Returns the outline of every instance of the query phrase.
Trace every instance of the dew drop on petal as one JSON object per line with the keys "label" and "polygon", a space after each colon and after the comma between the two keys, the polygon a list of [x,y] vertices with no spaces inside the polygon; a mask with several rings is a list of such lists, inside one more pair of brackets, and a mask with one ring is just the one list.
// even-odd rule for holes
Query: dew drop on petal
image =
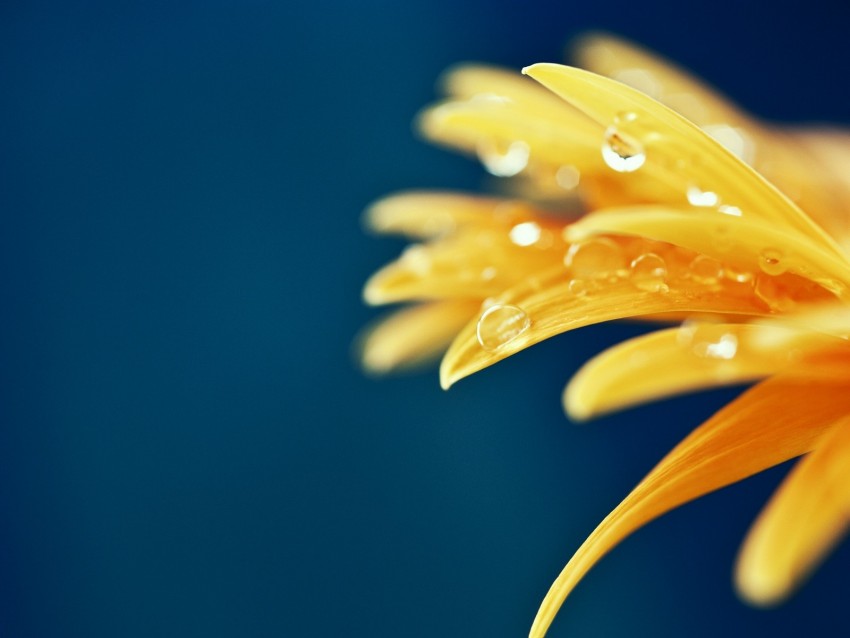
{"label": "dew drop on petal", "polygon": [[627,261],[619,245],[609,238],[597,237],[575,243],[570,247],[564,259],[565,265],[570,269],[573,276],[580,278],[604,278],[621,274],[625,271]]}
{"label": "dew drop on petal", "polygon": [[510,177],[518,174],[526,168],[530,154],[530,148],[528,144],[522,141],[515,141],[503,147],[492,141],[482,141],[477,148],[478,157],[487,171],[496,177]]}
{"label": "dew drop on petal", "polygon": [[480,277],[483,281],[492,281],[496,277],[497,273],[497,269],[493,266],[489,266],[481,270]]}
{"label": "dew drop on petal", "polygon": [[[635,138],[623,132],[613,125],[606,130],[601,151],[603,159],[610,168],[618,172],[627,173],[636,171],[642,167],[646,160],[646,156],[643,145]],[[627,114],[619,118],[619,120],[633,121],[634,117],[628,120],[628,116],[633,114]]]}
{"label": "dew drop on petal", "polygon": [[751,164],[754,158],[755,152],[755,145],[744,130],[738,127],[734,127],[728,124],[722,123],[718,124],[710,124],[702,127],[705,132],[728,150],[746,163]]}
{"label": "dew drop on petal", "polygon": [[555,178],[558,185],[565,190],[570,191],[574,190],[579,185],[580,179],[580,172],[576,167],[569,165],[565,165],[558,168]]}
{"label": "dew drop on petal", "polygon": [[723,267],[721,263],[715,259],[705,255],[697,255],[690,263],[688,267],[688,271],[692,279],[699,284],[710,285],[716,284],[723,275]]}
{"label": "dew drop on petal", "polygon": [[727,215],[738,217],[742,217],[742,212],[740,208],[736,206],[726,205],[721,205],[716,209],[720,212]]}
{"label": "dew drop on petal", "polygon": [[484,350],[493,351],[505,345],[526,331],[530,327],[531,323],[527,313],[517,306],[497,303],[486,309],[478,320],[476,332],[479,343]]}
{"label": "dew drop on petal", "polygon": [[571,279],[568,284],[568,288],[571,294],[577,297],[585,297],[592,286],[586,281],[582,279]]}
{"label": "dew drop on petal", "polygon": [[732,333],[724,333],[717,338],[712,340],[701,340],[699,330],[697,330],[693,338],[692,347],[695,354],[701,357],[711,359],[731,360],[736,356],[738,348],[738,340],[736,335]]}
{"label": "dew drop on petal", "polygon": [[713,207],[718,205],[719,201],[718,195],[712,191],[705,191],[694,185],[690,185],[688,188],[686,193],[688,201],[691,205],[699,207]]}
{"label": "dew drop on petal", "polygon": [[755,280],[754,289],[755,294],[761,301],[765,303],[772,312],[786,312],[792,310],[796,304],[794,300],[786,291],[775,277],[763,273],[759,273]]}
{"label": "dew drop on petal", "polygon": [[526,247],[537,243],[541,236],[541,227],[535,222],[524,222],[513,226],[509,233],[510,240],[516,245]]}
{"label": "dew drop on petal", "polygon": [[631,280],[634,285],[641,290],[652,292],[667,292],[669,288],[666,282],[668,272],[665,260],[655,253],[645,253],[634,259],[631,263]]}
{"label": "dew drop on petal", "polygon": [[752,272],[728,265],[723,266],[723,274],[726,279],[738,283],[752,283],[754,276]]}
{"label": "dew drop on petal", "polygon": [[762,251],[759,256],[759,265],[761,270],[766,274],[776,276],[784,273],[787,269],[787,264],[781,251],[769,248]]}

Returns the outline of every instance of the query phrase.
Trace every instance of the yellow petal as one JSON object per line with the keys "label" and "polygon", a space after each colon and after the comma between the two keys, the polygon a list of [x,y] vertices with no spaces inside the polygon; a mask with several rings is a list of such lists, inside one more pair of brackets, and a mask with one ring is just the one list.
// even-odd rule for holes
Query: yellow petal
{"label": "yellow petal", "polygon": [[378,233],[397,234],[423,239],[442,236],[463,227],[492,225],[496,221],[507,220],[524,221],[533,217],[533,211],[529,205],[521,202],[447,192],[412,191],[398,194],[384,198],[373,204],[364,214],[364,223],[370,229]]}
{"label": "yellow petal", "polygon": [[688,322],[681,327],[664,330],[635,338],[608,349],[585,364],[568,384],[563,397],[565,410],[574,420],[584,420],[600,414],[660,398],[704,388],[748,382],[781,370],[798,360],[802,349],[811,349],[833,341],[830,337],[814,333],[798,332],[776,327],[745,324],[720,324]]}
{"label": "yellow petal", "polygon": [[644,181],[657,183],[679,192],[679,200],[685,204],[689,189],[696,188],[702,193],[709,192],[716,196],[720,205],[734,207],[746,215],[780,224],[787,229],[794,229],[809,239],[823,246],[823,250],[844,258],[840,248],[829,236],[787,198],[758,174],[689,121],[640,92],[613,80],[574,68],[553,64],[536,64],[523,71],[609,129],[609,140],[615,138],[618,148],[628,155],[643,153],[646,164],[634,172]]}
{"label": "yellow petal", "polygon": [[736,570],[736,584],[741,595],[754,604],[769,605],[779,602],[801,583],[850,528],[850,482],[847,477],[850,466],[850,418],[845,417],[818,445],[806,458],[799,462],[760,515],[743,546]]}
{"label": "yellow petal", "polygon": [[725,124],[751,131],[758,131],[759,126],[732,103],[721,96],[717,92],[676,65],[627,41],[606,34],[594,33],[580,38],[575,44],[573,55],[580,67],[631,86],[671,108],[699,126],[707,124]]}
{"label": "yellow petal", "polygon": [[411,307],[395,312],[367,331],[359,341],[360,358],[365,369],[378,375],[404,367],[410,367],[429,362],[438,356],[446,349],[457,332],[480,308],[481,300],[473,299],[436,302]]}
{"label": "yellow petal", "polygon": [[530,632],[531,638],[538,638],[544,635],[565,598],[593,565],[623,539],[645,524],[680,505],[813,449],[821,436],[837,419],[844,418],[850,406],[850,393],[847,386],[793,380],[778,376],[760,383],[727,406],[698,428],[667,455],[629,495],[594,531],[574,555],[550,589],[541,606]]}
{"label": "yellow petal", "polygon": [[837,294],[847,295],[850,288],[850,264],[847,259],[824,249],[822,244],[801,236],[792,230],[760,221],[717,212],[649,206],[639,206],[606,210],[588,215],[570,226],[566,234],[571,241],[581,240],[592,234],[625,233],[666,241],[712,256],[728,264],[758,272],[760,268],[773,277],[787,272],[801,276],[815,282]]}
{"label": "yellow petal", "polygon": [[752,286],[723,279],[704,289],[687,280],[673,279],[664,284],[666,291],[646,290],[629,279],[618,279],[599,282],[574,279],[568,268],[559,267],[537,274],[497,297],[494,302],[519,307],[528,317],[530,324],[528,328],[496,349],[486,349],[480,344],[476,319],[467,325],[452,344],[441,365],[441,384],[446,389],[458,380],[554,335],[585,326],[611,320],[667,312],[709,314],[714,313],[730,313],[740,315],[763,315],[767,312],[761,302],[752,293]]}

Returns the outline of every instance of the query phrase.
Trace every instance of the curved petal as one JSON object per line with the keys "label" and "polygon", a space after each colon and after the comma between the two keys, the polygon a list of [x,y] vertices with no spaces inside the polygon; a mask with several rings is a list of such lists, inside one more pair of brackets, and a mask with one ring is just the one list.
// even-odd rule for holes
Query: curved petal
{"label": "curved petal", "polygon": [[839,419],[843,419],[850,408],[850,393],[847,385],[799,380],[778,376],[762,382],[725,407],[675,447],[593,532],[574,555],[549,590],[534,621],[530,634],[531,638],[538,638],[544,635],[565,598],[598,560],[625,538],[643,525],[680,505],[809,451],[817,445],[821,435]]}
{"label": "curved petal", "polygon": [[[762,303],[752,293],[752,286],[724,279],[705,289],[696,287],[688,280],[669,280],[665,292],[643,289],[627,278],[599,283],[591,282],[586,289],[582,280],[573,279],[568,269],[561,267],[534,276],[495,299],[496,303],[516,306],[526,313],[530,321],[529,328],[495,349],[483,349],[478,339],[476,319],[467,325],[452,344],[441,365],[441,384],[446,389],[458,380],[554,335],[585,326],[612,320],[668,312],[703,314],[728,313],[739,315],[767,315]],[[575,283],[582,283],[582,288],[577,291]]]}
{"label": "curved petal", "polygon": [[850,418],[845,417],[818,445],[809,455],[799,462],[763,511],[748,535],[739,557],[736,572],[736,584],[741,595],[754,604],[769,605],[779,602],[801,583],[850,528],[850,483],[847,479],[850,462]]}
{"label": "curved petal", "polygon": [[405,367],[413,367],[433,360],[446,349],[457,332],[480,309],[481,299],[461,299],[424,304],[403,309],[392,314],[367,331],[358,340],[359,357],[365,370],[375,374],[383,374]]}
{"label": "curved petal", "polygon": [[[584,420],[611,411],[661,398],[705,388],[748,382],[779,371],[799,361],[802,351],[822,346],[836,340],[824,335],[753,324],[719,324],[686,322],[683,326],[640,336],[612,347],[589,361],[575,375],[565,389],[563,400],[565,409],[573,420]],[[794,373],[799,377],[807,372],[795,366]]]}
{"label": "curved petal", "polygon": [[522,70],[527,74],[587,114],[616,135],[620,143],[632,147],[631,153],[644,152],[647,161],[638,172],[647,181],[659,182],[679,191],[682,203],[686,201],[688,190],[694,187],[713,194],[722,205],[734,207],[747,215],[781,224],[784,228],[794,229],[811,240],[823,245],[823,250],[845,258],[837,244],[819,227],[787,198],[758,174],[689,121],[640,92],[618,82],[582,70],[555,64],[537,64]]}
{"label": "curved petal", "polygon": [[625,233],[666,241],[709,255],[732,265],[758,272],[760,268],[773,277],[787,272],[807,278],[840,295],[850,295],[850,264],[845,257],[839,257],[819,244],[783,227],[741,217],[691,209],[675,209],[651,206],[639,206],[605,210],[585,216],[567,229],[567,237],[574,242],[593,234]]}

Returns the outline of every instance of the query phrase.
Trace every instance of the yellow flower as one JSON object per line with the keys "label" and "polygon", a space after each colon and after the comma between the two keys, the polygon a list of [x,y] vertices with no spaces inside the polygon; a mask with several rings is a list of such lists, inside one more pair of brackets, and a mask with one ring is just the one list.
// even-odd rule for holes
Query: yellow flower
{"label": "yellow flower", "polygon": [[446,76],[447,100],[424,111],[420,128],[430,139],[476,155],[512,196],[489,198],[453,193],[406,193],[382,200],[367,213],[368,225],[380,232],[399,233],[422,240],[370,279],[363,294],[369,303],[419,302],[382,322],[363,339],[365,367],[380,373],[448,350],[441,365],[443,387],[551,336],[597,322],[632,317],[684,323],[617,345],[586,364],[564,391],[564,408],[576,420],[645,401],[705,387],[762,380],[684,439],[591,534],[555,581],[540,608],[530,634],[542,637],[569,592],[603,555],[640,526],[685,502],[805,453],[754,525],[739,556],[735,580],[742,596],[757,604],[775,603],[792,591],[844,534],[850,521],[850,377],[850,225],[843,207],[850,198],[850,178],[842,170],[850,156],[850,136],[837,130],[784,130],[757,122],[681,71],[632,46],[606,36],[590,36],[578,46],[579,63],[597,73],[553,64],[537,64],[522,71],[539,83],[502,70],[477,66],[456,68]]}

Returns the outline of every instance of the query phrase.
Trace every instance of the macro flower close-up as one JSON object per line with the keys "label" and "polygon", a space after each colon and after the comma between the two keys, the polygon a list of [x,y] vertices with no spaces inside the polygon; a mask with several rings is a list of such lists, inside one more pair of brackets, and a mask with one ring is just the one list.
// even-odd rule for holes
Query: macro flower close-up
{"label": "macro flower close-up", "polygon": [[541,62],[518,72],[474,63],[453,67],[440,81],[446,97],[418,115],[418,130],[429,140],[478,159],[492,178],[490,195],[436,191],[401,192],[376,202],[366,213],[365,224],[374,232],[408,237],[416,242],[367,281],[363,295],[369,305],[406,304],[366,330],[358,343],[364,369],[381,374],[442,358],[439,378],[444,388],[550,337],[594,324],[629,319],[657,329],[612,346],[586,363],[564,388],[563,406],[571,420],[581,421],[657,399],[723,386],[754,383],[675,446],[577,548],[546,594],[531,628],[531,636],[543,636],[576,584],[608,552],[642,526],[682,504],[800,456],[746,535],[734,568],[734,586],[743,599],[759,607],[777,604],[796,591],[843,538],[850,520],[850,222],[845,206],[850,199],[850,133],[834,127],[793,127],[761,122],[677,67],[636,46],[609,35],[591,34],[574,43],[571,66]]}

